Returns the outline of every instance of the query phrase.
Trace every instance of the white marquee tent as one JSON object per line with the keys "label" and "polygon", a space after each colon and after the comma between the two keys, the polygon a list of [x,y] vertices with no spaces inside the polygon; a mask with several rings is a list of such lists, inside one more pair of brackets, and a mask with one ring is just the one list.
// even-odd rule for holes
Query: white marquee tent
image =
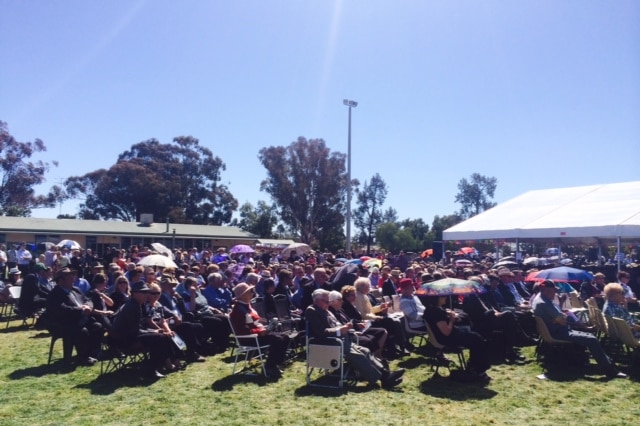
{"label": "white marquee tent", "polygon": [[519,241],[538,240],[592,242],[630,240],[636,242],[640,241],[640,181],[632,182],[530,191],[497,206],[448,229],[443,232],[443,240],[461,240],[506,239]]}

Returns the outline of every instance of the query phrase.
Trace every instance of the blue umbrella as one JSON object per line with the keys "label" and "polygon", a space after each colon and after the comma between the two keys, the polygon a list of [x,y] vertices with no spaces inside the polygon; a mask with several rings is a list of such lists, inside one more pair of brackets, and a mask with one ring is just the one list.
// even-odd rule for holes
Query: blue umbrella
{"label": "blue umbrella", "polygon": [[591,273],[580,269],[564,266],[543,270],[531,273],[526,277],[525,281],[537,281],[550,280],[556,282],[575,282],[590,281],[594,279]]}

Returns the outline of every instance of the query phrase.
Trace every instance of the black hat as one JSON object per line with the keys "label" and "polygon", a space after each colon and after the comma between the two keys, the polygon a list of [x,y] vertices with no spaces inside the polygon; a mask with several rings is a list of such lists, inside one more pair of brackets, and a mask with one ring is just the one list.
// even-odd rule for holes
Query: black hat
{"label": "black hat", "polygon": [[131,287],[130,291],[133,292],[148,292],[151,290],[150,289],[144,281],[139,281],[132,284]]}

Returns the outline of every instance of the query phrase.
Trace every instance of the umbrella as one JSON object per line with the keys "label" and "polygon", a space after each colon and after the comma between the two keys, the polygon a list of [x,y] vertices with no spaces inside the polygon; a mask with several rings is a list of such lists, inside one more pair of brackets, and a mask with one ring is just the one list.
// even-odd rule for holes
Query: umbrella
{"label": "umbrella", "polygon": [[428,296],[447,296],[456,295],[479,294],[486,292],[486,289],[478,283],[474,281],[452,278],[446,278],[423,284],[417,291],[416,294]]}
{"label": "umbrella", "polygon": [[152,242],[151,247],[159,253],[167,256],[171,259],[173,260],[174,258],[173,252],[167,247],[160,243],[153,243]]}
{"label": "umbrella", "polygon": [[168,257],[160,254],[154,254],[143,257],[138,263],[138,265],[143,266],[156,266],[166,268],[173,268],[177,269],[178,267],[174,261]]}
{"label": "umbrella", "polygon": [[66,240],[66,239],[61,241],[55,246],[62,248],[67,248],[73,250],[77,249],[81,249],[81,247],[79,243],[73,240]]}
{"label": "umbrella", "polygon": [[382,266],[382,261],[379,259],[375,258],[371,258],[363,262],[363,266],[366,268],[376,267],[381,268]]}
{"label": "umbrella", "polygon": [[428,257],[433,256],[433,249],[427,249],[423,251],[420,256],[421,258],[425,258]]}
{"label": "umbrella", "polygon": [[245,245],[239,244],[241,245],[236,245],[231,248],[229,252],[231,254],[254,253],[256,251],[251,247],[247,245]]}
{"label": "umbrella", "polygon": [[530,265],[537,266],[539,261],[538,257],[527,257],[523,262],[524,265]]}
{"label": "umbrella", "polygon": [[542,281],[548,279],[555,282],[576,282],[589,281],[593,280],[593,276],[588,272],[580,269],[564,266],[538,271],[531,273],[526,277],[525,281]]}
{"label": "umbrella", "polygon": [[469,260],[465,259],[460,259],[455,261],[455,266],[458,267],[468,267],[473,266],[473,262]]}
{"label": "umbrella", "polygon": [[507,260],[503,260],[496,263],[492,266],[493,268],[506,267],[508,268],[518,266],[518,263],[513,261]]}
{"label": "umbrella", "polygon": [[359,271],[357,265],[348,263],[340,267],[339,267],[331,278],[331,282],[333,283],[333,288],[338,291],[344,286],[348,285],[352,285],[359,276]]}
{"label": "umbrella", "polygon": [[464,247],[460,248],[459,252],[461,252],[466,255],[468,254],[475,253],[476,251],[476,249],[472,247]]}
{"label": "umbrella", "polygon": [[352,260],[348,260],[345,262],[344,263],[360,265],[364,263],[363,262],[361,259],[350,259]]}
{"label": "umbrella", "polygon": [[284,259],[290,257],[291,253],[294,251],[298,254],[309,253],[307,252],[311,251],[311,247],[307,244],[303,243],[292,243],[284,249],[282,250],[281,255]]}

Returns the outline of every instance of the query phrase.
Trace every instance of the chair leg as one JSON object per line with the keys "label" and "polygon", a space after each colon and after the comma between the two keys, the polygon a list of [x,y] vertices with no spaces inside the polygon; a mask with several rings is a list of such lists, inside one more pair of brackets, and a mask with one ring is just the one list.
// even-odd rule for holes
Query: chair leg
{"label": "chair leg", "polygon": [[49,351],[48,362],[49,365],[51,362],[52,354],[55,342],[58,338],[52,336],[51,339]]}

